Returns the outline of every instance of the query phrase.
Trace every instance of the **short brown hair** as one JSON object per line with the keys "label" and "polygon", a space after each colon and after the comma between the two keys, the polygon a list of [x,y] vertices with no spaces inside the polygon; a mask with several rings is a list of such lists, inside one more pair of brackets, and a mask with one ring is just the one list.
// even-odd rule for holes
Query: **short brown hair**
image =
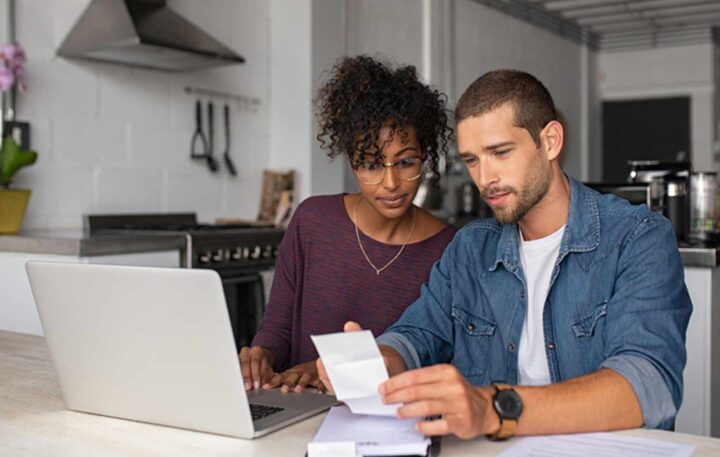
{"label": "short brown hair", "polygon": [[551,121],[558,119],[557,112],[552,98],[546,87],[536,78],[530,74],[521,71],[504,69],[488,72],[475,80],[461,96],[455,110],[456,123],[459,123],[466,118],[480,116],[508,102],[513,104],[515,126],[526,129],[530,134],[536,145],[540,146],[540,131]]}

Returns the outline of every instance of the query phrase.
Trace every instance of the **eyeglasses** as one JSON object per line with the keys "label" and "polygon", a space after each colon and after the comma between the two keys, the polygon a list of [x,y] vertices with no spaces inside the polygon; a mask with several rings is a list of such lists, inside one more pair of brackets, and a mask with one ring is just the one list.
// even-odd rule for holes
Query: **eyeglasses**
{"label": "eyeglasses", "polygon": [[381,183],[385,176],[387,168],[394,168],[399,178],[404,181],[413,181],[419,179],[422,173],[422,160],[418,157],[407,157],[394,162],[383,163],[379,161],[369,162],[363,162],[353,167],[359,179],[366,184],[375,185]]}

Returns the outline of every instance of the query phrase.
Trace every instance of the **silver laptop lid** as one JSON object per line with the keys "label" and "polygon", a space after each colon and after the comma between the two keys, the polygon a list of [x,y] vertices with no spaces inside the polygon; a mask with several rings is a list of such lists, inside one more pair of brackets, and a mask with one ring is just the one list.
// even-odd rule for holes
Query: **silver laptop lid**
{"label": "silver laptop lid", "polygon": [[253,437],[254,430],[237,358],[220,277],[214,271],[38,262],[29,262],[26,267],[42,324],[66,404],[69,409],[246,438]]}

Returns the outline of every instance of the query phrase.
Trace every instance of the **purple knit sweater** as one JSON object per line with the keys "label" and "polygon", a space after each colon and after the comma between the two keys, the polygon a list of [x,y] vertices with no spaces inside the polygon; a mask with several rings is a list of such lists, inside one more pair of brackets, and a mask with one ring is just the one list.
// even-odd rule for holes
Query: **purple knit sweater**
{"label": "purple knit sweater", "polygon": [[[398,319],[405,309],[419,297],[421,285],[427,281],[432,266],[457,231],[449,226],[427,240],[407,245],[400,257],[378,276],[363,257],[357,242],[354,226],[343,205],[343,194],[308,198],[299,205],[283,238],[278,255],[275,274],[268,305],[259,329],[251,344],[271,349],[275,356],[275,370],[280,371],[317,358],[317,353],[309,336],[342,331],[345,321],[354,320],[377,336]],[[367,256],[380,268],[398,253],[400,246],[383,244],[360,233]]]}

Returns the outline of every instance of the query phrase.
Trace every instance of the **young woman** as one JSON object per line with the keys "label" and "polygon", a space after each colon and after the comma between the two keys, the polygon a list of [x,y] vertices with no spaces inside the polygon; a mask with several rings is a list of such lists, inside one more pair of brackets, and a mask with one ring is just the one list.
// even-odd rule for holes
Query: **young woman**
{"label": "young woman", "polygon": [[281,387],[285,392],[311,386],[323,391],[315,367],[316,352],[309,335],[336,332],[350,319],[377,335],[397,320],[407,306],[419,297],[421,285],[427,280],[432,266],[454,235],[455,230],[411,203],[417,192],[425,169],[436,172],[440,156],[446,154],[449,134],[444,96],[419,81],[414,67],[408,66],[395,69],[366,56],[343,59],[332,69],[329,80],[320,90],[316,101],[319,124],[319,140],[331,158],[343,155],[347,158],[359,185],[360,193],[312,197],[302,202],[293,216],[280,247],[272,289],[264,318],[250,348],[243,347],[239,355],[246,389]]}

